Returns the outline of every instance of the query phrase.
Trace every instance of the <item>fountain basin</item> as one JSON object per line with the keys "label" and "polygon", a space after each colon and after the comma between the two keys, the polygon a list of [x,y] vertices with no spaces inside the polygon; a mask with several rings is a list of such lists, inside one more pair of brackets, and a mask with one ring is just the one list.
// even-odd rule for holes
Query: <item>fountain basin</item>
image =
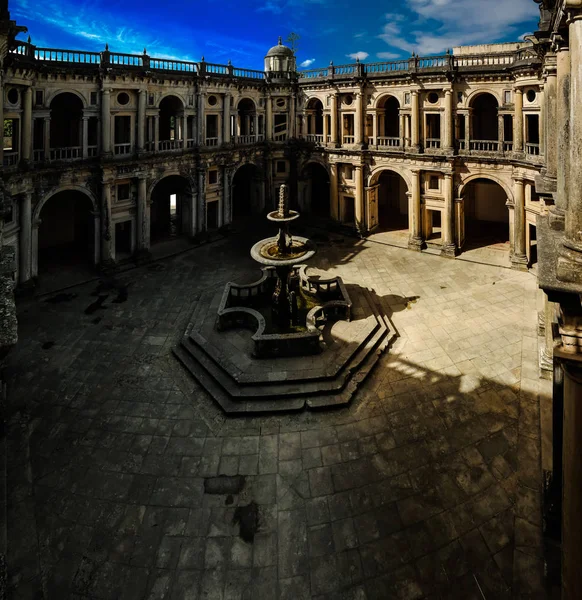
{"label": "fountain basin", "polygon": [[254,260],[263,265],[277,267],[292,266],[308,260],[314,255],[316,250],[314,245],[309,239],[298,236],[293,237],[289,253],[277,256],[278,245],[278,237],[273,237],[264,239],[256,243],[251,249],[251,256]]}
{"label": "fountain basin", "polygon": [[[228,283],[225,287],[217,313],[216,327],[218,331],[234,328],[243,328],[252,330],[253,356],[257,358],[265,358],[299,356],[316,354],[322,351],[321,326],[327,322],[339,320],[350,321],[352,304],[344,284],[340,277],[324,279],[306,274],[307,267],[294,265],[291,270],[291,277],[298,278],[301,293],[312,299],[312,304],[305,316],[305,323],[286,332],[273,332],[273,326],[266,317],[269,313],[269,300],[276,283],[277,275],[275,267],[271,266],[264,267],[261,278],[253,283],[243,285]],[[262,304],[267,312],[258,310],[254,306]]]}

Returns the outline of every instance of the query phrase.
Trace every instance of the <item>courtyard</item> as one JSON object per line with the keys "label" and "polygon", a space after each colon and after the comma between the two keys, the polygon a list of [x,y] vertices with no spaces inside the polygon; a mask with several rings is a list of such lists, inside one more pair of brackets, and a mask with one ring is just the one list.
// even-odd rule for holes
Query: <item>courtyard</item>
{"label": "courtyard", "polygon": [[377,243],[311,232],[319,247],[312,266],[374,291],[399,336],[378,362],[349,408],[272,416],[228,417],[185,372],[172,354],[202,294],[232,281],[250,280],[259,273],[248,253],[259,232],[215,241],[165,260],[19,304],[20,341],[7,359],[8,583],[15,598],[31,598],[42,590],[45,598],[280,600],[370,600],[431,598],[488,599],[546,597],[542,584],[540,407],[551,391],[538,377],[537,282],[531,274],[499,267],[447,259]]}

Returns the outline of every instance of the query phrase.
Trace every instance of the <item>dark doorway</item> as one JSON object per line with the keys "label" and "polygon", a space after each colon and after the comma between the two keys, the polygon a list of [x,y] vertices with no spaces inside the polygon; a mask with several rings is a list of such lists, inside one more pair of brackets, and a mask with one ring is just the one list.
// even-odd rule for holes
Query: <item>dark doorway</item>
{"label": "dark doorway", "polygon": [[471,104],[472,110],[472,122],[473,128],[471,140],[494,141],[498,141],[498,104],[496,98],[492,95],[488,93],[484,93],[477,96]]}
{"label": "dark doorway", "polygon": [[306,175],[308,179],[306,192],[307,200],[306,207],[309,212],[318,217],[327,218],[330,216],[330,184],[328,172],[322,165],[315,163],[308,163],[306,170]]}
{"label": "dark doorway", "polygon": [[206,204],[207,220],[207,230],[214,230],[218,228],[218,211],[219,201],[213,201]]}
{"label": "dark doorway", "polygon": [[260,192],[260,188],[262,184],[261,177],[261,173],[257,166],[251,164],[247,164],[240,167],[236,172],[233,178],[232,191],[232,203],[233,219],[243,219],[262,210]]}
{"label": "dark doorway", "polygon": [[155,187],[152,193],[152,199],[150,217],[150,238],[151,244],[182,236],[191,235],[191,217],[192,193],[188,181],[182,176],[174,175],[162,179]]}
{"label": "dark doorway", "polygon": [[385,230],[408,230],[408,208],[407,185],[403,178],[398,174],[392,171],[382,171],[378,180],[379,187],[378,194],[378,216],[379,226]]}
{"label": "dark doorway", "polygon": [[68,190],[56,194],[49,199],[42,208],[40,213],[41,223],[38,234],[38,260],[39,274],[62,267],[75,266],[93,266],[95,257],[94,245],[95,241],[93,206],[88,196],[81,192]]}
{"label": "dark doorway", "polygon": [[50,107],[50,148],[81,148],[82,144],[81,136],[82,132],[81,124],[83,112],[83,104],[80,98],[72,93],[66,92],[57,95],[51,102]]}
{"label": "dark doorway", "polygon": [[115,224],[115,249],[116,259],[129,257],[132,253],[132,221],[128,220]]}

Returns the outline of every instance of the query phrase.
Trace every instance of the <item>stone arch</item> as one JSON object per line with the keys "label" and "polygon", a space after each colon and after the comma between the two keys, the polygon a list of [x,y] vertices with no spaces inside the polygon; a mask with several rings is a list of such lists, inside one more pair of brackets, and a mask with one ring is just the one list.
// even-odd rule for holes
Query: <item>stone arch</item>
{"label": "stone arch", "polygon": [[327,172],[328,176],[331,176],[329,164],[319,157],[311,157],[304,162],[301,168],[300,174],[300,178],[304,179],[307,175],[307,169],[310,164],[313,163],[317,164],[323,167]]}
{"label": "stone arch", "polygon": [[405,169],[399,169],[392,166],[379,165],[372,170],[368,178],[368,186],[371,187],[377,184],[382,171],[391,171],[398,175],[402,177],[406,184],[409,191],[411,188],[411,181],[410,173]]}
{"label": "stone arch", "polygon": [[161,104],[166,98],[170,97],[174,97],[178,99],[181,103],[182,105],[182,109],[186,109],[186,101],[179,93],[178,95],[175,91],[171,91],[163,94],[156,105],[155,108],[159,109]]}
{"label": "stone arch", "polygon": [[44,195],[34,208],[32,215],[32,237],[31,242],[32,248],[31,252],[32,260],[32,276],[35,277],[39,275],[39,254],[40,246],[39,237],[39,232],[42,222],[42,210],[52,198],[62,193],[75,192],[83,195],[90,202],[91,210],[88,216],[92,217],[93,223],[93,239],[86,239],[87,245],[87,249],[91,249],[91,262],[96,266],[100,261],[100,243],[101,237],[99,204],[94,194],[88,189],[82,186],[69,184],[56,187]]}
{"label": "stone arch", "polygon": [[232,180],[231,220],[238,218],[243,218],[249,215],[258,213],[264,208],[265,200],[264,167],[251,160],[244,160],[237,164],[235,168],[232,172]]}
{"label": "stone arch", "polygon": [[[370,203],[369,209],[373,222],[378,224],[383,230],[396,232],[403,237],[403,243],[407,243],[409,226],[410,212],[409,205],[410,201],[411,181],[404,173],[391,167],[381,166],[372,172],[369,178],[369,192],[368,199]],[[371,202],[372,198],[376,202]],[[402,184],[407,188],[405,190]]]}
{"label": "stone arch", "polygon": [[83,109],[86,109],[88,106],[88,102],[86,98],[78,91],[72,88],[62,89],[57,90],[46,97],[45,102],[45,107],[50,107],[51,104],[56,97],[64,93],[69,93],[78,97],[83,105]]}
{"label": "stone arch", "polygon": [[147,202],[149,213],[150,244],[161,241],[182,236],[191,236],[196,233],[194,221],[196,213],[194,198],[195,187],[191,177],[179,172],[176,168],[165,172],[150,184],[147,194]]}
{"label": "stone arch", "polygon": [[394,98],[398,102],[399,108],[401,105],[401,101],[395,93],[391,92],[380,92],[376,97],[374,102],[371,108],[377,109],[381,109],[389,98]]}
{"label": "stone arch", "polygon": [[478,179],[490,179],[501,186],[507,195],[508,199],[512,205],[514,201],[513,193],[511,185],[495,174],[479,172],[480,173],[473,173],[462,179],[458,189],[458,197],[461,197],[467,185],[472,181]]}
{"label": "stone arch", "polygon": [[501,106],[503,102],[502,101],[501,93],[496,90],[494,90],[487,88],[480,88],[473,90],[467,95],[466,100],[466,106],[471,107],[475,99],[479,96],[484,94],[488,94],[492,96],[496,99],[498,106]]}

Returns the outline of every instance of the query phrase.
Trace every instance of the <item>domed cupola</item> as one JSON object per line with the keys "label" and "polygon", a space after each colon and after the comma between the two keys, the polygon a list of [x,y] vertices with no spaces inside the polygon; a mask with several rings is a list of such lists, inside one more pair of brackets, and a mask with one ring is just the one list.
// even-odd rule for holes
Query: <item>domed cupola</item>
{"label": "domed cupola", "polygon": [[296,61],[292,49],[282,44],[282,38],[279,36],[278,44],[269,49],[265,57],[265,72],[274,74],[273,75],[277,78],[276,74],[281,74],[279,77],[283,79],[287,79],[290,77],[286,74],[296,72]]}

